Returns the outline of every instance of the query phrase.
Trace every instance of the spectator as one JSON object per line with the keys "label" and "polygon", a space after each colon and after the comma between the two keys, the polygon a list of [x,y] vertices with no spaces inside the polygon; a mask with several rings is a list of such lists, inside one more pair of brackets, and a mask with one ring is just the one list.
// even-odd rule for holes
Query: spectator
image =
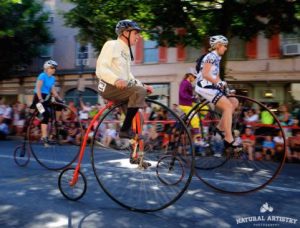
{"label": "spectator", "polygon": [[[274,118],[269,111],[265,110],[263,110],[260,114],[260,120],[262,124],[264,124],[268,125],[273,124],[274,120]],[[266,107],[269,109],[273,108],[272,107],[270,104],[266,104]]]}
{"label": "spectator", "polygon": [[81,108],[79,112],[79,117],[82,122],[83,122],[83,126],[86,128],[88,124],[89,117],[89,113],[91,110],[91,106],[89,102],[88,102],[85,104],[82,99],[81,97],[80,100],[80,108]]}
{"label": "spectator", "polygon": [[[193,70],[190,70],[190,73],[185,74],[183,79],[180,84],[179,93],[179,107],[186,116],[187,116],[192,109],[195,104],[196,100],[196,99],[193,93],[193,84],[197,76],[196,72],[193,72]],[[199,115],[194,115],[189,124],[192,127],[191,132],[193,139],[194,143],[196,143],[203,146],[203,147],[207,147],[210,145],[206,144],[203,139],[202,142],[199,137],[201,137],[200,130],[200,120],[198,116]]]}
{"label": "spectator", "polygon": [[270,160],[274,157],[275,153],[275,143],[272,139],[272,136],[271,135],[267,135],[266,137],[265,135],[265,139],[262,144],[262,153],[264,157],[266,160]]}
{"label": "spectator", "polygon": [[253,134],[251,126],[246,126],[245,133],[241,136],[243,148],[243,150],[247,152],[249,161],[250,160],[254,160],[254,153],[253,155],[254,149],[256,138],[254,134]]}
{"label": "spectator", "polygon": [[299,161],[300,159],[300,130],[298,131],[297,131],[295,136],[289,137],[288,141],[289,147],[290,145],[290,150],[288,154],[288,160],[291,161],[295,160]]}
{"label": "spectator", "polygon": [[[279,108],[279,113],[278,118],[282,126],[288,126],[292,125],[293,122],[291,113],[289,111],[287,105],[281,105]],[[291,136],[291,129],[284,127],[285,135],[286,139],[287,138]]]}
{"label": "spectator", "polygon": [[107,124],[107,127],[104,133],[103,140],[103,144],[108,147],[111,143],[115,142],[116,143],[115,141],[117,137],[117,133],[116,129],[114,125],[110,123],[111,124]]}
{"label": "spectator", "polygon": [[258,114],[257,114],[255,109],[251,108],[249,110],[244,112],[244,121],[248,124],[254,123],[258,122],[259,118]]}
{"label": "spectator", "polygon": [[277,136],[274,137],[273,140],[275,143],[275,159],[281,160],[282,157],[284,152],[284,139],[282,133],[282,131],[278,131]]}
{"label": "spectator", "polygon": [[1,123],[0,124],[0,139],[5,139],[6,137],[9,133],[9,129],[7,124],[3,122]]}

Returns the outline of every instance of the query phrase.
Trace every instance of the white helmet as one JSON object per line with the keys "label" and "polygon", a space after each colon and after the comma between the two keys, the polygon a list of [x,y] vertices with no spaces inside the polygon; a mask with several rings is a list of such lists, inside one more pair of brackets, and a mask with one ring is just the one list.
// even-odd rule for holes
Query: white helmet
{"label": "white helmet", "polygon": [[226,45],[228,44],[228,40],[225,36],[221,35],[217,35],[210,37],[210,38],[209,42],[211,47],[213,47],[218,43],[220,43]]}
{"label": "white helmet", "polygon": [[58,65],[56,61],[52,60],[48,60],[44,63],[44,67],[43,65],[44,69],[46,69],[50,67],[55,67],[55,69]]}
{"label": "white helmet", "polygon": [[192,67],[188,69],[188,73],[194,75],[192,76],[197,77],[198,74],[197,73],[196,69]]}

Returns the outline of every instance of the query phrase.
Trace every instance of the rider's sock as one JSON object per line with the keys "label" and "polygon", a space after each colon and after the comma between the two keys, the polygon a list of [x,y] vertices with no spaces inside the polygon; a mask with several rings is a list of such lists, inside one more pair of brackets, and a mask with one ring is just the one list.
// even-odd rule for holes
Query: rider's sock
{"label": "rider's sock", "polygon": [[127,111],[125,119],[122,126],[120,130],[123,131],[127,131],[131,128],[132,122],[133,119],[137,112],[139,108],[128,108]]}

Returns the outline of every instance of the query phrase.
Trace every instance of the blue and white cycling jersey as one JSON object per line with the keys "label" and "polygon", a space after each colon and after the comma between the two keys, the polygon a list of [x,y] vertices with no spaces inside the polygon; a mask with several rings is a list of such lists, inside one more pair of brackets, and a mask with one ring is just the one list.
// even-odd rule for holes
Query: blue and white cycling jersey
{"label": "blue and white cycling jersey", "polygon": [[210,74],[214,80],[215,79],[217,78],[219,74],[220,66],[221,56],[220,56],[215,52],[217,51],[213,51],[204,56],[204,57],[201,63],[200,68],[200,72],[199,72],[197,80],[203,82],[200,84],[204,84],[202,86],[204,87],[205,85],[209,85],[213,84],[205,79],[204,78],[202,74],[202,70],[205,63],[209,63],[212,64],[211,71],[210,69]]}
{"label": "blue and white cycling jersey", "polygon": [[220,63],[221,57],[215,52],[217,51],[213,51],[204,56],[200,66],[200,71],[198,75],[197,76],[197,81],[195,89],[196,92],[208,101],[216,105],[222,96],[224,96],[223,92],[216,88],[210,87],[213,83],[204,78],[202,74],[202,70],[205,63],[209,63],[213,65],[212,66],[209,73],[212,78],[216,80],[219,75]]}

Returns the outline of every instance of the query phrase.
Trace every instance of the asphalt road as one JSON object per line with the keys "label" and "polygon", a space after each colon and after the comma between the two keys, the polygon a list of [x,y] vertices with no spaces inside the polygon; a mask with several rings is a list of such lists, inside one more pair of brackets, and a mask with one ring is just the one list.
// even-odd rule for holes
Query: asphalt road
{"label": "asphalt road", "polygon": [[[286,164],[278,177],[268,186],[262,190],[244,195],[223,194],[213,190],[202,183],[198,178],[194,177],[187,191],[176,203],[163,210],[151,213],[140,213],[130,211],[120,206],[107,197],[98,184],[89,165],[84,166],[83,170],[88,180],[88,188],[84,197],[76,202],[69,201],[62,196],[57,185],[59,172],[50,171],[43,168],[32,158],[28,166],[21,168],[14,163],[12,154],[14,147],[21,142],[13,140],[0,141],[0,227],[23,227],[27,228],[56,227],[84,227],[88,228],[99,227],[219,227],[300,227],[300,164]],[[84,162],[88,164],[88,155]]]}

